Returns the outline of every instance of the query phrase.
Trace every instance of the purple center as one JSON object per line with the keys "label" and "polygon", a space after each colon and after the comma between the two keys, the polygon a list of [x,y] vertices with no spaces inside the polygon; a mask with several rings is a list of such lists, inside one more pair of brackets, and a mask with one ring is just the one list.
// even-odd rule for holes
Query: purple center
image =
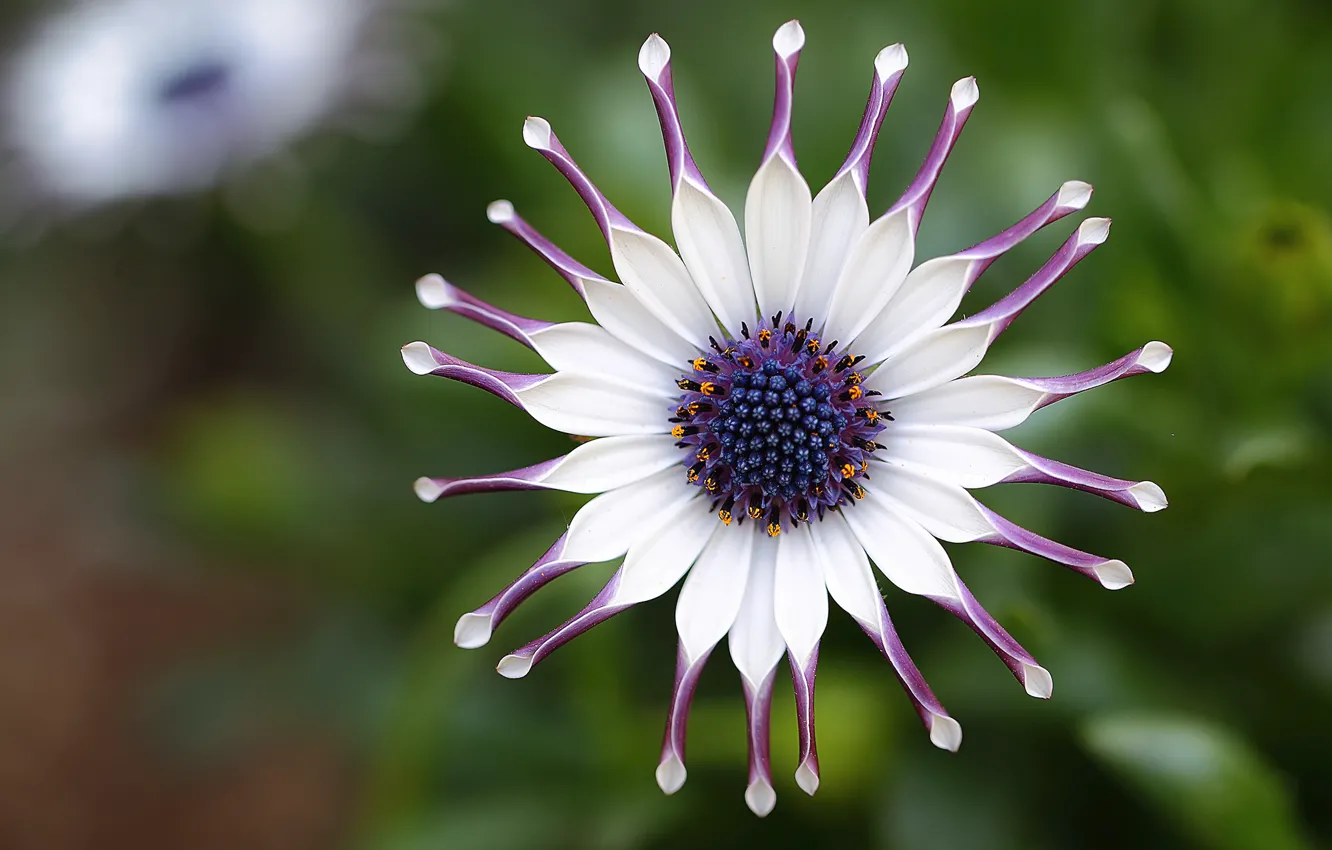
{"label": "purple center", "polygon": [[692,361],[693,370],[677,382],[683,392],[671,432],[690,453],[686,460],[688,480],[712,494],[720,519],[729,525],[733,516],[765,521],[769,536],[780,534],[784,517],[792,523],[806,522],[866,493],[859,482],[870,456],[879,446],[873,440],[890,417],[873,406],[854,366],[863,358],[835,354],[836,342],[824,346],[810,335],[811,321],[800,327],[789,321],[783,326],[781,314],[761,322],[753,333],[742,325],[742,340],[712,341],[715,353]]}

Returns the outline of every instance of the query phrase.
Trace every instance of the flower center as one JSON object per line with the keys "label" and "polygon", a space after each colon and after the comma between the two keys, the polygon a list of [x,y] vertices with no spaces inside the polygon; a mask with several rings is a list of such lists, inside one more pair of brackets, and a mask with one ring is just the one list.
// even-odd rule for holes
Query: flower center
{"label": "flower center", "polygon": [[860,374],[852,370],[864,358],[835,353],[837,342],[825,346],[810,334],[812,320],[801,327],[779,314],[761,322],[753,333],[742,324],[742,340],[710,340],[715,353],[692,361],[692,370],[677,382],[682,392],[671,434],[691,453],[686,460],[688,480],[711,493],[720,521],[729,525],[738,504],[742,518],[764,520],[770,537],[780,534],[784,517],[792,523],[806,522],[866,493],[857,478],[864,476],[868,459],[880,446],[872,440],[892,418],[869,402]]}

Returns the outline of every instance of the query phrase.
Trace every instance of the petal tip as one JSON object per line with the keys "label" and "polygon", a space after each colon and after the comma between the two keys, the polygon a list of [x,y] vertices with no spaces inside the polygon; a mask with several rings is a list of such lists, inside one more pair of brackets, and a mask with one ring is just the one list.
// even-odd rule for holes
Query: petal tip
{"label": "petal tip", "polygon": [[950,100],[955,110],[960,111],[970,108],[979,100],[979,89],[975,77],[967,77],[956,82],[953,86],[950,93]]}
{"label": "petal tip", "polygon": [[1094,217],[1083,221],[1079,226],[1077,233],[1077,240],[1079,245],[1100,245],[1108,238],[1111,222],[1110,218]]}
{"label": "petal tip", "polygon": [[490,615],[471,612],[461,616],[455,626],[454,635],[454,642],[456,646],[466,649],[474,649],[485,645],[490,639],[493,630]]}
{"label": "petal tip", "polygon": [[552,129],[550,123],[544,118],[530,116],[524,120],[523,131],[523,139],[525,144],[536,150],[547,150],[551,149]]}
{"label": "petal tip", "polygon": [[776,800],[775,789],[767,782],[761,779],[751,782],[744,794],[745,802],[752,812],[759,817],[765,817],[773,810]]}
{"label": "petal tip", "polygon": [[402,347],[401,352],[404,363],[410,371],[418,375],[426,375],[435,370],[439,365],[432,356],[430,348],[426,343],[417,340]]}
{"label": "petal tip", "polygon": [[437,500],[442,493],[444,488],[429,477],[420,477],[414,482],[413,487],[415,493],[420,500],[427,503],[431,503]]}
{"label": "petal tip", "polygon": [[687,777],[687,771],[683,763],[672,753],[665,758],[658,766],[655,773],[657,783],[663,792],[668,795],[676,793],[683,785]]}
{"label": "petal tip", "polygon": [[524,655],[510,654],[501,659],[496,669],[500,675],[510,679],[517,679],[526,676],[532,667],[532,661],[530,657]]}
{"label": "petal tip", "polygon": [[793,19],[780,26],[775,33],[772,42],[774,51],[780,56],[785,58],[800,51],[805,43],[805,33],[798,20]]}
{"label": "petal tip", "polygon": [[1157,512],[1168,507],[1168,500],[1161,487],[1152,481],[1142,481],[1130,487],[1128,491],[1140,510],[1147,513]]}
{"label": "petal tip", "polygon": [[1171,363],[1173,356],[1173,349],[1163,342],[1153,341],[1144,346],[1138,359],[1138,364],[1154,373],[1163,372]]}
{"label": "petal tip", "polygon": [[501,199],[493,202],[486,207],[486,214],[487,218],[491,223],[498,224],[503,224],[512,221],[516,216],[515,208],[511,202]]}
{"label": "petal tip", "polygon": [[1023,663],[1022,668],[1022,679],[1025,690],[1030,696],[1041,699],[1051,699],[1053,688],[1052,677],[1046,669],[1038,665]]}
{"label": "petal tip", "polygon": [[415,284],[415,289],[418,300],[423,306],[429,309],[439,309],[454,303],[453,288],[438,274],[432,273],[424,276],[417,280]]}
{"label": "petal tip", "polygon": [[1065,182],[1060,188],[1056,200],[1056,206],[1065,209],[1079,210],[1085,207],[1090,201],[1093,191],[1093,185],[1077,180]]}
{"label": "petal tip", "polygon": [[884,48],[878,53],[874,61],[875,71],[881,82],[885,81],[894,74],[902,71],[908,66],[909,60],[908,54],[904,44],[897,43]]}
{"label": "petal tip", "polygon": [[668,43],[657,33],[653,33],[645,41],[641,47],[638,56],[638,66],[644,76],[655,81],[669,66],[671,53]]}
{"label": "petal tip", "polygon": [[813,796],[819,787],[820,781],[817,771],[810,763],[806,762],[801,764],[795,772],[795,778],[798,786],[809,795]]}
{"label": "petal tip", "polygon": [[1093,568],[1098,581],[1107,589],[1118,590],[1133,584],[1135,580],[1131,571],[1123,561],[1117,560],[1109,560]]}
{"label": "petal tip", "polygon": [[930,731],[930,741],[937,747],[954,753],[959,749],[962,738],[962,730],[960,724],[954,719],[945,715],[933,715]]}

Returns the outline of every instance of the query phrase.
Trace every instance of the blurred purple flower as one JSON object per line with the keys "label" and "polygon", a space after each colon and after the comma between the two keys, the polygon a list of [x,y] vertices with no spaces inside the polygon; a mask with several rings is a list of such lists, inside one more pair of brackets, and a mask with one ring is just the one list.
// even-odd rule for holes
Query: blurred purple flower
{"label": "blurred purple flower", "polygon": [[1117,379],[1167,368],[1172,349],[1155,341],[1101,368],[1055,378],[965,377],[1022,311],[1108,236],[1109,220],[1086,218],[1044,266],[1008,296],[972,316],[947,324],[969,287],[994,260],[1036,231],[1088,204],[1092,186],[1070,181],[1005,232],[956,254],[913,265],[916,233],[934,184],[979,95],[973,78],[955,83],[933,147],[901,199],[871,222],[864,192],[876,136],[908,60],[901,44],[877,55],[868,103],[850,153],[830,183],[814,198],[797,168],[790,133],[793,82],[805,33],[793,20],[775,35],[777,86],[772,130],[745,204],[745,240],[732,213],[710,190],[684,142],[672,87],[669,47],[653,34],[638,55],[662,125],[673,191],[672,222],[679,253],[630,222],[589,181],[542,118],[527,118],[523,138],[561,171],[585,201],[605,237],[622,284],[602,278],[546,240],[501,200],[488,214],[545,259],[584,298],[597,323],[550,323],[504,313],[431,274],[417,283],[421,303],[472,318],[534,349],[556,371],[532,375],[489,371],[415,341],[401,352],[409,369],[470,383],[503,398],[554,430],[596,438],[560,458],[509,472],[472,478],[421,478],[415,485],[420,498],[499,490],[548,489],[600,494],[576,514],[567,531],[530,569],[488,603],[459,619],[454,637],[459,647],[480,647],[515,607],[549,581],[584,564],[625,558],[605,588],[573,620],[502,659],[498,672],[516,679],[561,645],[624,609],[662,594],[684,578],[675,615],[680,638],[675,686],[657,780],[667,794],[683,785],[686,717],[701,668],[723,635],[742,678],[750,725],[749,807],[764,816],[775,802],[769,767],[769,710],[777,664],[785,654],[793,673],[800,742],[797,783],[811,795],[819,783],[812,705],[819,644],[827,620],[829,595],[852,616],[888,659],[937,747],[956,750],[962,731],[931,691],[898,639],[871,569],[871,560],[897,588],[931,599],[975,629],[1034,697],[1050,697],[1051,676],[984,610],[957,575],[939,541],[988,543],[1038,554],[1117,590],[1134,581],[1125,563],[1080,552],[1016,526],[983,506],[966,491],[1003,482],[1037,482],[1081,489],[1150,513],[1167,505],[1157,484],[1112,479],[1022,451],[996,435],[1044,406]]}

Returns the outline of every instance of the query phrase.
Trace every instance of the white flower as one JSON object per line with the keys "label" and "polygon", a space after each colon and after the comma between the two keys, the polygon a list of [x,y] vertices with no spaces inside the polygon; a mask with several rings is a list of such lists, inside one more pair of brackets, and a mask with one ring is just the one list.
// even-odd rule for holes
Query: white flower
{"label": "white flower", "polygon": [[373,14],[375,0],[87,0],[43,23],[33,40],[18,52],[5,94],[6,141],[36,193],[70,207],[85,207],[118,199],[188,192],[211,186],[230,170],[275,154],[328,116],[362,82],[355,77],[367,63],[355,54]]}
{"label": "white flower", "polygon": [[974,79],[955,83],[939,133],[917,175],[896,205],[871,222],[864,192],[875,138],[908,59],[900,44],[879,53],[868,105],[847,159],[828,185],[813,198],[796,165],[790,134],[792,88],[804,33],[794,20],[777,30],[777,100],[766,152],[747,193],[744,240],[734,217],[709,189],[684,142],[672,89],[668,46],[654,34],[638,55],[662,124],[673,191],[672,222],[679,253],[629,222],[588,180],[542,118],[528,118],[523,138],[561,171],[586,202],[607,240],[620,284],[594,274],[538,234],[502,200],[488,214],[542,256],[585,299],[597,323],[553,324],[506,313],[431,275],[417,283],[421,303],[470,317],[531,347],[552,366],[554,374],[522,375],[485,370],[415,341],[402,349],[412,372],[453,378],[486,389],[561,432],[597,437],[566,455],[525,469],[475,478],[424,478],[415,485],[421,499],[492,490],[551,489],[600,494],[577,513],[565,534],[518,580],[456,625],[457,645],[477,648],[518,604],[552,579],[583,564],[625,558],[601,594],[565,625],[503,658],[498,672],[516,678],[568,640],[630,606],[663,594],[683,578],[677,609],[679,660],[658,781],[668,794],[683,784],[686,715],[703,664],[724,635],[744,686],[750,723],[749,806],[763,816],[775,802],[768,764],[768,715],[777,664],[785,654],[792,669],[800,734],[799,786],[813,794],[819,779],[813,720],[814,675],[830,597],[853,617],[889,660],[937,746],[954,751],[962,731],[931,692],[896,635],[871,569],[871,561],[898,589],[927,597],[972,626],[1034,697],[1050,697],[1051,676],[987,614],[955,573],[939,541],[991,543],[1043,555],[1116,590],[1133,582],[1126,564],[1074,550],[1018,527],[984,507],[966,491],[1002,482],[1040,482],[1086,490],[1147,512],[1167,503],[1156,484],[1112,479],[1027,453],[996,435],[1047,404],[1130,375],[1164,370],[1172,353],[1157,341],[1103,367],[1060,378],[965,377],[1020,312],[1107,237],[1109,220],[1087,218],[1038,272],[991,308],[948,324],[965,292],[996,258],[1044,226],[1086,206],[1092,187],[1072,181],[1006,231],[967,250],[913,266],[916,233],[931,190],[979,95]]}

